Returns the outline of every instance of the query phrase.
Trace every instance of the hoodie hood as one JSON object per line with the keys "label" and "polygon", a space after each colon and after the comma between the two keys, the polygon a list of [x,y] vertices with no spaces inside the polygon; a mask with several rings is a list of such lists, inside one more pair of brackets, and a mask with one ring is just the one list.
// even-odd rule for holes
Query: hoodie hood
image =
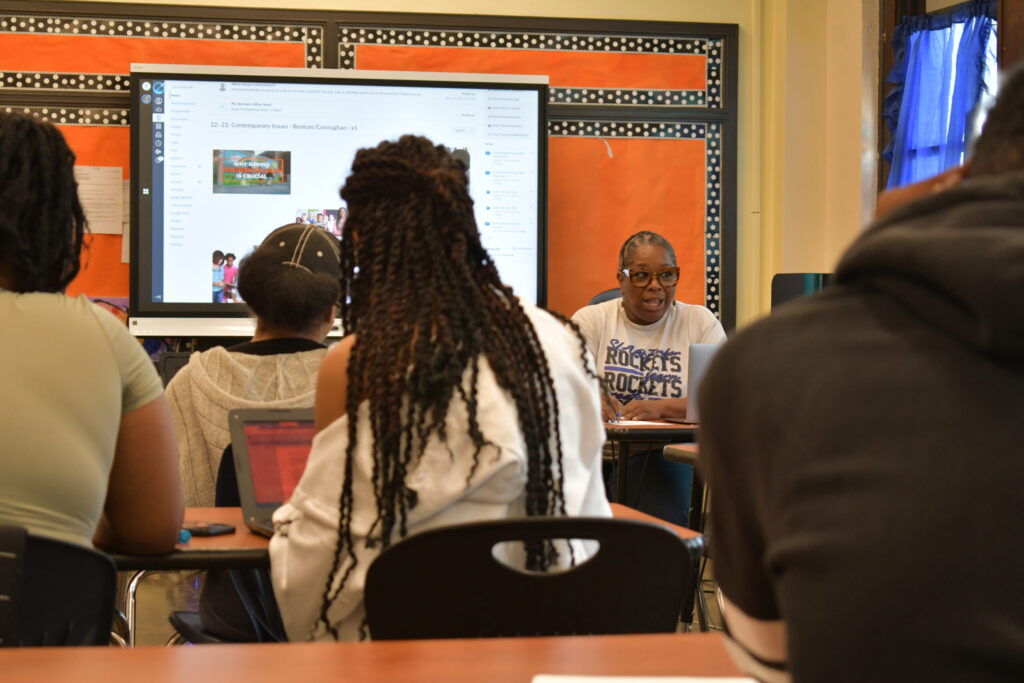
{"label": "hoodie hood", "polygon": [[869,288],[901,303],[939,330],[987,355],[1018,360],[1024,355],[1024,172],[971,180],[947,191],[905,205],[869,228],[848,250],[837,267],[834,282]]}
{"label": "hoodie hood", "polygon": [[201,394],[208,400],[219,406],[230,410],[248,408],[289,408],[298,405],[313,405],[317,370],[327,349],[288,354],[260,355],[230,352],[220,346],[193,356],[188,364],[193,391]]}

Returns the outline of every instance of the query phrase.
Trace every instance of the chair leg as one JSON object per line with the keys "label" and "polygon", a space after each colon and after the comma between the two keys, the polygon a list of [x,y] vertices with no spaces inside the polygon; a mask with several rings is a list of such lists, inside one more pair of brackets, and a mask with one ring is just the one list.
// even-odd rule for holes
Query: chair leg
{"label": "chair leg", "polygon": [[123,596],[124,613],[127,632],[126,640],[129,647],[133,647],[135,639],[136,596],[136,592],[139,584],[146,574],[145,569],[133,572],[127,583]]}
{"label": "chair leg", "polygon": [[699,629],[702,633],[710,631],[708,606],[702,582],[699,581],[697,591],[697,613]]}
{"label": "chair leg", "polygon": [[644,459],[642,464],[638,482],[636,486],[636,492],[632,503],[627,503],[627,505],[631,505],[633,508],[638,509],[647,468],[653,451],[649,448],[646,448],[644,454]]}
{"label": "chair leg", "polygon": [[188,644],[188,640],[181,634],[175,631],[168,639],[165,644],[166,647],[179,646]]}
{"label": "chair leg", "polygon": [[152,574],[159,573],[166,573],[166,570],[140,570],[133,573],[128,582],[122,597],[124,605],[124,618],[127,631],[126,639],[128,647],[134,647],[136,639],[136,611],[137,591],[143,579]]}
{"label": "chair leg", "polygon": [[111,643],[123,647],[128,647],[127,641],[130,631],[125,614],[119,609],[115,608],[111,634]]}

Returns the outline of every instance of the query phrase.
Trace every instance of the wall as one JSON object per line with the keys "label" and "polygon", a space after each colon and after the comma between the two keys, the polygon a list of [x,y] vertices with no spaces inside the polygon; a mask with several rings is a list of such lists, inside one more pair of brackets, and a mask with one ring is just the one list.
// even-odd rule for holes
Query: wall
{"label": "wall", "polygon": [[759,282],[755,285],[760,312],[766,312],[770,303],[770,279],[778,272],[832,272],[840,255],[860,231],[873,210],[876,160],[875,91],[877,87],[877,0],[823,0],[811,4],[802,0],[762,0],[761,32],[764,37],[760,56],[763,71],[761,128],[763,136],[761,241]]}
{"label": "wall", "polygon": [[[289,6],[300,9],[413,12],[734,23],[739,25],[740,45],[738,188],[737,319],[743,325],[768,311],[770,278],[776,272],[831,270],[837,255],[861,227],[860,83],[862,74],[861,3],[849,0],[635,0],[626,4],[620,0],[503,0],[437,0],[428,6],[414,0],[294,0]],[[281,8],[280,0],[191,0],[186,4],[272,9]],[[136,0],[150,4],[180,4],[157,0]]]}
{"label": "wall", "polygon": [[930,13],[941,10],[960,3],[965,0],[926,0],[925,7],[926,5],[926,11]]}

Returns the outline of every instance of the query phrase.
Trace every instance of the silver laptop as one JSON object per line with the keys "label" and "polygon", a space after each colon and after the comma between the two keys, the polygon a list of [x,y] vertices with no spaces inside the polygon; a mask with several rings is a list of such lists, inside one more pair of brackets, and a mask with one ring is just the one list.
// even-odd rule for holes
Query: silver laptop
{"label": "silver laptop", "polygon": [[690,344],[689,351],[687,386],[687,394],[688,398],[686,422],[695,424],[699,423],[699,386],[714,356],[720,348],[722,344]]}
{"label": "silver laptop", "polygon": [[229,418],[233,453],[243,517],[247,526],[254,532],[268,537],[273,534],[272,515],[281,504],[289,499],[304,470],[315,431],[313,408],[272,410],[254,409],[230,411]]}

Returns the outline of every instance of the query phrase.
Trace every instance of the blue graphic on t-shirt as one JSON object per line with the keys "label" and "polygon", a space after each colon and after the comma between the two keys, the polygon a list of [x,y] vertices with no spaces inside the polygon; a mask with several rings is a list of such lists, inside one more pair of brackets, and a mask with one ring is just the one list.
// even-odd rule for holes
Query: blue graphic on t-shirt
{"label": "blue graphic on t-shirt", "polygon": [[656,400],[667,398],[682,398],[685,394],[682,375],[681,352],[670,348],[662,349],[658,348],[644,349],[612,338],[607,348],[604,363],[604,379],[610,391],[623,405],[635,399]]}

